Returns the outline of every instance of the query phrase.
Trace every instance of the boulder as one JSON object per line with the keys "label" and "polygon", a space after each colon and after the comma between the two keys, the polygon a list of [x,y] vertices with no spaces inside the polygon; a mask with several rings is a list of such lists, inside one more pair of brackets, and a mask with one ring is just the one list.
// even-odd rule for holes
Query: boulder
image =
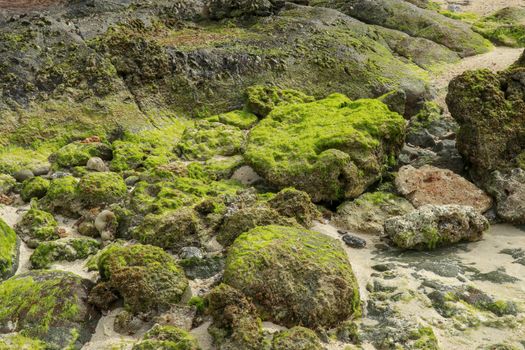
{"label": "boulder", "polygon": [[276,86],[262,85],[257,85],[248,88],[246,92],[246,108],[261,118],[266,117],[275,107],[292,104],[301,103],[306,103],[315,101],[314,97],[305,94],[299,91],[291,89],[282,89]]}
{"label": "boulder", "polygon": [[384,227],[386,233],[397,247],[405,249],[430,250],[443,246],[451,245],[463,241],[471,242],[480,240],[484,232],[488,230],[489,226],[488,220],[472,207],[456,205],[444,205],[440,206],[432,205],[426,205],[410,213],[386,220]]}
{"label": "boulder", "polygon": [[210,0],[208,3],[208,14],[211,19],[219,20],[226,18],[231,18],[249,16],[268,16],[279,9],[277,5],[278,3],[281,7],[284,2],[283,1],[269,0]]}
{"label": "boulder", "polygon": [[277,332],[279,333],[274,334],[272,341],[272,350],[323,350],[324,348],[320,340],[314,331],[303,327],[297,326],[288,330]]}
{"label": "boulder", "polygon": [[90,340],[100,316],[87,302],[88,295],[93,283],[69,272],[43,270],[29,272],[18,275],[0,284],[0,333],[20,332],[26,336],[40,340],[46,344],[45,349],[58,350],[67,348],[72,349],[80,349],[84,343]]}
{"label": "boulder", "polygon": [[418,169],[411,166],[405,166],[400,169],[394,182],[399,193],[406,197],[416,208],[429,204],[436,205],[445,205],[452,204],[474,207],[478,212],[483,213],[492,207],[492,199],[485,192],[469,181],[449,170],[441,169],[431,166],[426,165]]}
{"label": "boulder", "polygon": [[5,174],[0,174],[0,195],[6,195],[11,192],[14,188],[16,184],[16,179],[9,175]]}
{"label": "boulder", "polygon": [[52,180],[46,194],[39,203],[39,206],[43,209],[51,212],[63,214],[69,216],[75,216],[80,208],[80,203],[78,199],[78,195],[77,188],[78,180],[72,176],[65,176],[61,177],[58,177]]}
{"label": "boulder", "polygon": [[32,268],[37,269],[45,269],[50,267],[53,262],[60,261],[72,261],[80,259],[85,259],[99,250],[100,244],[97,240],[89,238],[66,238],[53,241],[40,243],[30,257]]}
{"label": "boulder", "polygon": [[496,171],[491,175],[490,179],[486,184],[487,191],[492,195],[493,195],[497,202],[496,209],[498,216],[507,222],[515,224],[525,224],[525,170],[521,169],[514,169],[510,171],[502,173],[503,172]]}
{"label": "boulder", "polygon": [[6,223],[0,218],[0,281],[8,278],[15,274],[18,266],[19,248],[19,240],[14,230]]}
{"label": "boulder", "polygon": [[78,166],[86,166],[90,158],[97,157],[107,160],[111,160],[112,156],[112,151],[111,147],[103,143],[97,142],[88,143],[86,142],[74,142],[63,147],[58,150],[49,157],[49,161],[53,164],[55,164],[59,167],[64,168],[68,168]]}
{"label": "boulder", "polygon": [[108,172],[97,172],[95,173],[88,173],[82,177],[77,186],[78,197],[82,204],[90,208],[103,206],[117,202],[123,199],[127,194],[127,187],[123,179],[119,174]]}
{"label": "boulder", "polygon": [[282,190],[268,202],[270,206],[283,216],[293,218],[301,225],[307,228],[313,226],[314,220],[320,218],[321,214],[320,213],[312,202],[310,196],[305,192],[296,190],[293,188],[287,188]]}
{"label": "boulder", "polygon": [[23,182],[23,187],[21,193],[21,197],[25,202],[29,202],[33,198],[40,199],[45,196],[48,190],[50,185],[50,181],[41,177],[33,177]]}
{"label": "boulder", "polygon": [[488,16],[483,17],[472,26],[474,30],[493,42],[495,44],[500,46],[519,47],[525,47],[525,8],[521,7],[505,7]]}
{"label": "boulder", "polygon": [[109,170],[104,161],[99,157],[92,157],[87,161],[86,168],[89,170],[100,172],[104,172]]}
{"label": "boulder", "polygon": [[415,209],[411,203],[404,198],[388,192],[378,191],[364,194],[352,201],[347,201],[341,204],[337,209],[337,213],[333,220],[333,224],[341,228],[348,230],[381,235],[384,231],[383,227],[386,220],[392,217],[406,214]]}
{"label": "boulder", "polygon": [[239,236],[229,249],[223,278],[224,282],[236,288],[252,299],[264,320],[269,320],[288,327],[299,325],[316,328],[317,327],[329,328],[350,317],[360,315],[359,288],[346,254],[339,241],[315,232],[304,229],[280,226],[266,226],[256,228]]}
{"label": "boulder", "polygon": [[21,220],[15,227],[17,233],[26,243],[33,242],[37,242],[55,240],[59,238],[58,231],[58,223],[52,214],[50,213],[33,207],[25,213]]}
{"label": "boulder", "polygon": [[386,105],[377,100],[362,100],[352,101],[342,94],[334,94],[324,99],[313,102],[292,104],[278,107],[250,131],[245,157],[252,167],[272,185],[278,188],[294,187],[308,193],[314,202],[338,200],[357,197],[382,176],[389,164],[395,160],[404,140],[405,120],[399,114],[390,111]]}
{"label": "boulder", "polygon": [[133,346],[132,350],[144,350],[163,349],[170,350],[168,349],[179,350],[199,350],[201,349],[196,339],[186,331],[172,326],[164,326],[156,325],[144,335],[143,340]]}

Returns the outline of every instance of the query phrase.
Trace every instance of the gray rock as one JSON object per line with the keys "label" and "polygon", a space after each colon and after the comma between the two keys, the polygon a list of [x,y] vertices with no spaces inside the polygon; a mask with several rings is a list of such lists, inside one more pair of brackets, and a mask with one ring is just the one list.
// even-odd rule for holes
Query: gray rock
{"label": "gray rock", "polygon": [[189,246],[191,247],[185,247],[181,248],[179,255],[181,259],[189,259],[194,258],[201,259],[205,256],[204,255],[201,249],[197,247],[193,247]]}
{"label": "gray rock", "polygon": [[385,232],[391,239],[396,246],[405,249],[416,249],[420,250],[433,249],[437,247],[449,245],[462,241],[476,241],[481,239],[483,233],[489,228],[489,224],[488,220],[471,207],[456,205],[444,205],[440,206],[432,205],[426,205],[417,210],[403,216],[392,218],[386,221],[384,226]]}
{"label": "gray rock", "polygon": [[409,144],[413,146],[425,148],[434,148],[436,145],[436,141],[433,135],[431,135],[427,129],[420,129],[418,130],[413,130],[407,134],[406,141]]}
{"label": "gray rock", "polygon": [[108,210],[103,210],[96,218],[94,224],[95,228],[100,232],[101,237],[104,241],[111,240],[115,237],[116,230],[118,225],[116,216],[112,211]]}
{"label": "gray rock", "polygon": [[93,157],[88,160],[86,167],[89,170],[100,172],[104,172],[109,170],[105,163],[101,158],[97,157]]}
{"label": "gray rock", "polygon": [[136,183],[140,181],[140,177],[138,176],[130,176],[125,179],[125,181],[126,185],[130,187],[135,185]]}
{"label": "gray rock", "polygon": [[27,169],[22,169],[24,170],[17,171],[13,176],[18,182],[22,182],[35,176],[31,170]]}
{"label": "gray rock", "polygon": [[366,241],[363,239],[359,237],[353,235],[347,234],[346,234],[342,236],[342,237],[343,242],[348,246],[354,248],[361,249],[366,247]]}
{"label": "gray rock", "polygon": [[51,166],[49,165],[44,165],[33,169],[32,171],[35,176],[44,176],[48,174],[51,170]]}
{"label": "gray rock", "polygon": [[517,168],[507,172],[495,171],[485,186],[488,192],[495,197],[497,203],[496,208],[497,214],[505,221],[516,224],[525,224],[525,170]]}

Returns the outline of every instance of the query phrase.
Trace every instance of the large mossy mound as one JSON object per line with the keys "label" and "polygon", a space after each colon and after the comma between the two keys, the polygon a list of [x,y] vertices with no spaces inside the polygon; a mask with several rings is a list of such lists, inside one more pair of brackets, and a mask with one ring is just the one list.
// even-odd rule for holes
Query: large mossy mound
{"label": "large mossy mound", "polygon": [[167,309],[172,305],[178,303],[187,287],[188,283],[183,271],[178,265],[173,257],[160,248],[146,245],[134,245],[130,246],[114,246],[104,251],[98,259],[98,267],[103,283],[118,293],[124,300],[124,304],[133,313]]}
{"label": "large mossy mound", "polygon": [[4,221],[0,217],[0,280],[6,279],[14,274],[18,265],[18,239],[14,230]]}
{"label": "large mossy mound", "polygon": [[127,194],[127,187],[122,177],[116,173],[106,172],[100,173],[89,173],[82,177],[77,187],[78,197],[85,206],[92,207],[102,206],[114,203],[124,198]]}
{"label": "large mossy mound", "polygon": [[33,271],[16,276],[0,284],[0,332],[7,333],[16,331],[27,337],[39,339],[46,343],[46,349],[58,350],[63,349],[80,349],[84,343],[90,339],[100,315],[93,310],[87,303],[87,296],[93,284],[89,281],[70,273],[58,271]]}
{"label": "large mossy mound", "polygon": [[225,282],[241,291],[252,299],[259,310],[262,318],[290,327],[297,325],[309,327],[331,327],[352,316],[359,316],[360,310],[359,289],[347,256],[339,242],[323,235],[309,230],[280,226],[267,226],[256,228],[239,236],[229,250],[224,275]]}
{"label": "large mossy mound", "polygon": [[33,207],[24,214],[21,221],[17,224],[15,228],[19,236],[26,242],[33,241],[47,241],[59,239],[58,230],[58,223],[51,213]]}
{"label": "large mossy mound", "polygon": [[280,188],[291,186],[308,193],[315,202],[357,197],[379,178],[394,161],[404,141],[405,120],[398,114],[389,110],[387,106],[378,100],[362,100],[352,101],[342,94],[334,94],[324,99],[309,103],[292,104],[276,108],[250,132],[245,158],[270,184]]}

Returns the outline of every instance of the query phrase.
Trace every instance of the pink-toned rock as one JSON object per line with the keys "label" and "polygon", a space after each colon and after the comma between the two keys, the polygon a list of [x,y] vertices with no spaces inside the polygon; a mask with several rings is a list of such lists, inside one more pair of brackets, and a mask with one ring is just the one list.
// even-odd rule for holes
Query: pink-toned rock
{"label": "pink-toned rock", "polygon": [[395,182],[398,192],[404,196],[417,208],[427,204],[440,205],[447,205],[451,204],[468,206],[472,207],[481,213],[485,212],[492,207],[492,199],[482,190],[472,183],[460,176],[450,170],[442,169],[427,165],[418,169],[411,166],[405,166],[400,169],[396,178]]}

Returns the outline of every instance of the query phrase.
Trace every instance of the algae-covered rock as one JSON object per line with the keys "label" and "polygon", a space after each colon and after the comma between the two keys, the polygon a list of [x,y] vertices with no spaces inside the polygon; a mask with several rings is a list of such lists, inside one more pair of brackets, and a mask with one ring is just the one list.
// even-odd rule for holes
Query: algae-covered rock
{"label": "algae-covered rock", "polygon": [[392,240],[395,245],[404,249],[432,250],[438,247],[450,245],[463,241],[471,242],[480,240],[484,232],[488,230],[489,226],[488,220],[472,207],[456,205],[445,205],[441,206],[427,205],[405,215],[392,218],[386,221],[384,225],[385,232]]}
{"label": "algae-covered rock", "polygon": [[403,143],[405,126],[405,121],[399,114],[390,111],[387,106],[377,100],[362,100],[352,101],[340,94],[333,94],[326,98],[315,102],[293,104],[277,107],[250,132],[245,157],[255,170],[274,186],[283,188],[291,186],[308,193],[314,202],[335,200],[356,197],[365,191],[367,187],[379,179],[389,165],[393,163]]}
{"label": "algae-covered rock", "polygon": [[160,349],[167,350],[199,350],[201,349],[196,339],[186,331],[173,326],[164,326],[156,325],[144,335],[143,340],[133,346],[132,350],[156,350]]}
{"label": "algae-covered rock", "polygon": [[230,112],[221,114],[207,118],[208,121],[213,122],[219,122],[223,124],[229,125],[243,129],[249,129],[255,125],[258,121],[258,117],[254,114],[244,110],[236,110]]}
{"label": "algae-covered rock", "polygon": [[236,349],[257,350],[261,349],[262,345],[262,329],[261,322],[257,315],[257,311],[255,307],[246,296],[238,290],[226,284],[221,284],[216,287],[207,295],[208,307],[208,311],[213,318],[213,322],[207,330],[213,337],[220,350],[232,350]]}
{"label": "algae-covered rock", "polygon": [[34,241],[47,241],[59,239],[58,230],[58,223],[51,213],[33,207],[28,211],[26,212],[19,223],[15,227],[17,233],[25,242]]}
{"label": "algae-covered rock", "polygon": [[75,215],[75,214],[79,207],[77,187],[78,180],[71,176],[67,176],[58,178],[51,181],[49,188],[46,194],[39,203],[39,206],[47,211],[59,213],[66,215]]}
{"label": "algae-covered rock", "polygon": [[188,283],[183,271],[178,265],[173,257],[157,247],[137,244],[130,246],[114,246],[104,251],[98,259],[98,266],[102,281],[111,289],[115,290],[123,299],[126,306],[132,313],[145,312],[152,312],[169,308],[170,305],[178,303],[187,287]]}
{"label": "algae-covered rock", "polygon": [[314,220],[320,218],[320,213],[312,202],[310,196],[305,192],[296,190],[293,188],[285,188],[278,193],[267,203],[280,214],[286,217],[295,218],[297,222],[307,228],[312,226]]}
{"label": "algae-covered rock", "polygon": [[66,238],[53,241],[40,243],[30,257],[30,261],[33,269],[42,269],[49,268],[53,262],[60,261],[72,261],[80,259],[84,259],[91,255],[96,253],[99,249],[100,243],[96,240],[89,238]]}
{"label": "algae-covered rock", "polygon": [[110,146],[100,142],[74,142],[63,147],[58,150],[49,157],[49,161],[59,167],[66,168],[71,168],[77,166],[85,166],[90,158],[95,157],[99,157],[105,160],[111,160],[112,156],[112,151]]}
{"label": "algae-covered rock", "polygon": [[382,234],[384,231],[383,226],[386,219],[397,216],[407,214],[415,208],[405,199],[392,193],[379,191],[364,194],[352,201],[343,202],[337,209],[337,214],[333,220],[334,225],[348,230],[376,234]]}
{"label": "algae-covered rock", "polygon": [[316,99],[312,96],[307,95],[299,91],[291,89],[284,89],[274,86],[257,85],[248,88],[246,92],[246,105],[248,110],[260,117],[265,117],[276,107],[291,104],[312,102]]}
{"label": "algae-covered rock", "polygon": [[501,46],[520,47],[525,47],[525,9],[522,7],[505,7],[488,16],[484,17],[473,24],[473,29],[494,43]]}
{"label": "algae-covered rock", "polygon": [[210,0],[208,6],[208,14],[211,19],[219,19],[249,16],[268,16],[278,9],[276,5],[279,1],[271,0]]}
{"label": "algae-covered rock", "polygon": [[238,289],[251,298],[259,310],[263,318],[290,327],[297,325],[303,325],[309,327],[332,327],[343,320],[360,314],[359,288],[347,256],[339,242],[322,234],[304,229],[280,226],[267,226],[256,228],[239,236],[229,250],[224,275],[224,282]]}
{"label": "algae-covered rock", "polygon": [[146,216],[142,224],[134,230],[133,235],[138,241],[144,244],[149,244],[171,250],[176,251],[185,246],[201,246],[205,237],[205,233],[200,220],[196,212],[190,208],[184,207],[179,209],[167,211],[159,215],[151,214]]}
{"label": "algae-covered rock", "polygon": [[87,296],[92,286],[91,282],[71,273],[59,271],[44,270],[28,272],[14,277],[0,284],[0,333],[20,332],[28,337],[40,340],[46,343],[46,349],[58,350],[63,349],[80,349],[82,345],[90,339],[100,315],[87,304]]}
{"label": "algae-covered rock", "polygon": [[0,350],[24,349],[25,350],[46,350],[46,344],[38,339],[34,339],[18,334],[11,334],[9,335],[5,335],[0,338]]}
{"label": "algae-covered rock", "polygon": [[35,177],[24,181],[22,190],[21,192],[21,196],[24,201],[29,202],[33,198],[39,199],[45,196],[48,190],[50,185],[50,181],[41,177]]}
{"label": "algae-covered rock", "polygon": [[272,345],[272,350],[320,350],[324,349],[324,348],[320,340],[315,333],[311,330],[307,328],[297,326],[288,330],[279,332],[273,336]]}
{"label": "algae-covered rock", "polygon": [[497,202],[496,209],[498,216],[507,222],[518,224],[525,224],[525,170],[521,169],[514,169],[507,172],[494,171],[485,185],[489,193],[494,196]]}
{"label": "algae-covered rock", "polygon": [[14,230],[6,223],[0,218],[0,280],[3,280],[12,276],[16,271],[18,264],[18,247],[19,249],[18,238]]}
{"label": "algae-covered rock", "polygon": [[0,174],[0,195],[5,195],[9,193],[14,187],[16,184],[16,179],[14,179],[11,175],[5,174]]}
{"label": "algae-covered rock", "polygon": [[216,156],[231,156],[240,153],[242,147],[244,143],[244,133],[237,127],[215,122],[200,121],[196,123],[195,127],[186,129],[180,141],[177,146],[177,150],[184,159],[191,160],[206,160]]}
{"label": "algae-covered rock", "polygon": [[92,207],[103,206],[117,202],[125,197],[127,193],[127,187],[123,179],[119,174],[108,172],[104,172],[102,173],[89,173],[82,177],[77,186],[78,197],[85,206]]}

